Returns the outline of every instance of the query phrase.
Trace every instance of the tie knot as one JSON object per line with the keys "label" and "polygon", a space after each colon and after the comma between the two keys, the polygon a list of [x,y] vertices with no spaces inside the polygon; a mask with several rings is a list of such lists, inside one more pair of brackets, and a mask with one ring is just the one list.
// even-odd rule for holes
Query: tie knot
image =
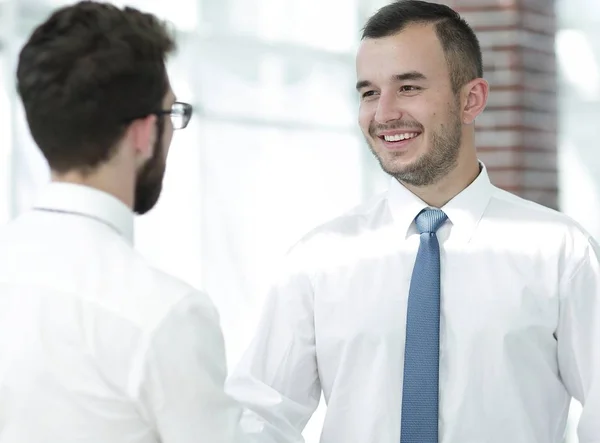
{"label": "tie knot", "polygon": [[416,226],[420,234],[427,233],[436,233],[437,231],[447,219],[447,215],[443,211],[439,209],[433,209],[425,209],[419,213],[415,219]]}

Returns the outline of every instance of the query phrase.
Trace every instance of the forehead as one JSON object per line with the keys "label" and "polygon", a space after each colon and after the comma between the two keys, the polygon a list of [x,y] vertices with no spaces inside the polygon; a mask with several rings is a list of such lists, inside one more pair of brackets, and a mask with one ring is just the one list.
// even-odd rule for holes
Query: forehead
{"label": "forehead", "polygon": [[356,63],[357,73],[360,80],[376,81],[376,77],[389,78],[394,75],[414,71],[422,73],[429,78],[448,75],[448,69],[444,52],[433,25],[410,25],[397,34],[381,38],[367,38],[362,41],[357,54]]}

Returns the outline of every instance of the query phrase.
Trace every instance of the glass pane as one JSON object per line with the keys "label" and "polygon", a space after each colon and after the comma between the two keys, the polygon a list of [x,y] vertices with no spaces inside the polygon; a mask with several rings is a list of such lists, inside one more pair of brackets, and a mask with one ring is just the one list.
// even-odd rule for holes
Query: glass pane
{"label": "glass pane", "polygon": [[366,13],[366,17],[364,17],[365,20],[379,9],[392,2],[388,0],[361,0],[363,7],[364,13]]}
{"label": "glass pane", "polygon": [[345,130],[354,129],[358,101],[354,87],[355,73],[348,60],[331,59],[327,58],[316,59],[302,52],[284,55],[265,52],[263,48],[225,48],[216,41],[207,43],[195,56],[196,64],[192,70],[195,74],[195,88],[199,94],[200,104],[206,114],[227,118],[236,117],[273,120],[334,127]]}
{"label": "glass pane", "polygon": [[[120,7],[127,6],[136,8],[156,15],[160,18],[169,21],[180,30],[192,30],[197,26],[198,10],[198,6],[199,0],[171,0],[167,1],[161,0],[111,0],[108,2]],[[28,3],[46,4],[53,8],[57,8],[63,6],[73,4],[73,1],[67,0],[27,0]]]}
{"label": "glass pane", "polygon": [[163,0],[111,0],[111,3],[121,6],[129,6],[137,8],[145,12],[153,13],[159,18],[170,22],[180,31],[192,31],[197,27],[198,15],[198,4],[200,0],[171,0],[167,1]]}
{"label": "glass pane", "polygon": [[204,234],[202,243],[204,286],[220,308],[231,364],[237,362],[247,344],[248,332],[253,331],[267,286],[271,283],[272,272],[289,247],[308,231],[356,204],[362,200],[362,147],[357,137],[338,133],[293,131],[254,126],[238,126],[224,123],[204,121],[199,142],[205,153],[201,166],[203,178],[201,190],[203,202]]}
{"label": "glass pane", "polygon": [[11,194],[12,190],[11,175],[11,154],[13,141],[12,126],[13,121],[12,114],[12,98],[14,94],[9,88],[13,85],[13,82],[7,81],[8,71],[5,61],[5,54],[0,51],[0,224],[9,220],[11,216]]}
{"label": "glass pane", "polygon": [[210,32],[220,34],[228,34],[257,37],[271,42],[284,42],[315,47],[331,51],[342,52],[351,51],[357,39],[359,26],[357,0],[283,0],[229,0],[227,1],[207,1],[203,3],[202,18]]}

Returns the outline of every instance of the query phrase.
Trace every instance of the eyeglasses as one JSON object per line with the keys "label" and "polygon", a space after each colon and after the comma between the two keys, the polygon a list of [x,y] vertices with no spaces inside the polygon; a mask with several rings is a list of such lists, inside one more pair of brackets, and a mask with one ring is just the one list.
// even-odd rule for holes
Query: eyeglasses
{"label": "eyeglasses", "polygon": [[169,115],[171,119],[173,126],[174,130],[183,129],[188,125],[191,118],[193,112],[193,108],[191,104],[186,103],[182,102],[175,102],[172,106],[170,110],[160,110],[152,113],[158,116],[165,115]]}

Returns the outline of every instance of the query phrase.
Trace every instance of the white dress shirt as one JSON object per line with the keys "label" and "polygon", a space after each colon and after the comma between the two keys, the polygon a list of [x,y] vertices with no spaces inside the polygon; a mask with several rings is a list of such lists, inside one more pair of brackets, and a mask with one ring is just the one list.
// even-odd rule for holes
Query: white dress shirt
{"label": "white dress shirt", "polygon": [[224,346],[218,316],[209,298],[191,287],[151,267],[132,248],[133,216],[129,208],[112,196],[84,186],[53,183],[45,190],[35,208],[13,221],[0,232],[0,443],[190,443],[194,442],[229,443],[234,440],[240,411],[223,390],[226,373]]}
{"label": "white dress shirt", "polygon": [[[571,396],[584,403],[579,429],[579,443],[600,443],[600,270],[598,245],[577,224],[564,215],[493,187],[484,168],[476,181],[442,208],[449,218],[437,233],[441,247],[440,403],[439,427],[441,443],[562,443]],[[242,422],[247,433],[261,443],[295,443],[303,441],[301,431],[316,408],[322,391],[327,404],[321,443],[398,443],[400,439],[402,386],[407,300],[419,239],[413,219],[427,205],[393,179],[387,193],[314,230],[291,249],[269,294],[258,332],[227,384],[227,390],[247,407]]]}

